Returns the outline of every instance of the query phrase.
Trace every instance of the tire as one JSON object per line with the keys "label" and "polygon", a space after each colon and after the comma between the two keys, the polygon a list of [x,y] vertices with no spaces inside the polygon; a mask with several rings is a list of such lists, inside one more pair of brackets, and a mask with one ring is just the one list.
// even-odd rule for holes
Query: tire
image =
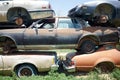
{"label": "tire", "polygon": [[17,73],[15,74],[19,77],[24,76],[30,76],[37,75],[37,71],[35,67],[31,65],[21,65],[21,66],[17,68],[15,72]]}
{"label": "tire", "polygon": [[81,51],[78,51],[83,53],[81,54],[87,54],[95,52],[96,48],[96,44],[91,40],[84,40],[81,45],[79,50]]}
{"label": "tire", "polygon": [[12,53],[12,52],[17,50],[13,42],[12,42],[8,40],[6,40],[3,45],[2,47],[4,55],[5,54]]}

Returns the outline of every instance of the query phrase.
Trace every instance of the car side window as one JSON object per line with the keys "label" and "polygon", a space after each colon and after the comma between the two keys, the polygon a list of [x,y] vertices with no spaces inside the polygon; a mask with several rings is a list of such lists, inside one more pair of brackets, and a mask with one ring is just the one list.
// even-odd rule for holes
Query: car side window
{"label": "car side window", "polygon": [[59,19],[58,26],[58,28],[61,28],[59,29],[64,28],[74,28],[74,26],[71,20],[72,19],[63,18],[65,19]]}
{"label": "car side window", "polygon": [[54,24],[52,23],[48,23],[50,24],[44,24],[43,27],[45,29],[50,29],[54,28]]}

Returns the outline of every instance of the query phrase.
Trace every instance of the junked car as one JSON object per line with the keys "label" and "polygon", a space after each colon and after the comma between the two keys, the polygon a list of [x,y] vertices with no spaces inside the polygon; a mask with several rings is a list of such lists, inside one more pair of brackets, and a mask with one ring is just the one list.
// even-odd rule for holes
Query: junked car
{"label": "junked car", "polygon": [[0,74],[3,75],[12,75],[13,72],[15,72],[15,73],[18,77],[25,76],[30,76],[37,75],[42,72],[47,72],[51,70],[51,69],[56,70],[57,70],[59,66],[58,67],[57,61],[57,57],[55,52],[48,52],[32,51],[23,51],[19,52],[16,52],[8,55],[2,54],[0,54]]}
{"label": "junked car", "polygon": [[[69,56],[69,59],[67,56],[66,62],[67,60],[69,61],[68,64],[72,62],[74,62],[75,69],[77,69],[74,71],[88,71],[86,72],[94,70],[99,69],[103,72],[110,72],[115,68],[120,68],[120,58],[119,60],[120,55],[120,51],[116,49],[108,49],[110,50],[106,50],[95,52],[91,54],[74,55],[76,53],[73,53],[69,54],[73,56],[72,57],[71,60]],[[65,67],[69,68],[72,66],[66,66]],[[64,64],[65,66],[65,63]]]}
{"label": "junked car", "polygon": [[88,25],[85,20],[75,18],[63,17],[56,17],[52,18],[44,18],[39,20],[35,22],[30,26],[26,28],[10,29],[8,29],[0,30],[0,46],[3,50],[4,53],[8,53],[15,50],[40,50],[57,49],[75,49],[84,53],[91,53],[95,51],[99,46],[100,45],[110,43],[118,43],[119,41],[118,31],[117,28],[99,27],[94,27],[88,26]]}
{"label": "junked car", "polygon": [[0,22],[16,22],[16,18],[21,18],[24,22],[28,21],[32,19],[36,19],[46,17],[50,17],[54,15],[54,13],[52,9],[51,10],[51,5],[49,1],[45,0],[0,0]]}
{"label": "junked car", "polygon": [[83,18],[88,21],[91,25],[96,25],[94,24],[98,21],[97,18],[98,16],[103,15],[107,15],[111,23],[112,22],[115,26],[116,27],[120,26],[120,8],[119,3],[120,5],[120,0],[93,0],[91,1],[87,1],[81,4],[80,4],[69,10],[68,15],[71,17],[78,17]]}

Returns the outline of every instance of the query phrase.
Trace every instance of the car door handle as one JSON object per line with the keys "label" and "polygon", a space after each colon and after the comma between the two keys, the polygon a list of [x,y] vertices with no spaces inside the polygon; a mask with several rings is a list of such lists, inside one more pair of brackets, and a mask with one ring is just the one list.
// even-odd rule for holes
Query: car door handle
{"label": "car door handle", "polygon": [[5,5],[8,5],[10,3],[8,2],[5,2],[1,4]]}
{"label": "car door handle", "polygon": [[52,29],[47,30],[50,32],[51,32],[54,30]]}

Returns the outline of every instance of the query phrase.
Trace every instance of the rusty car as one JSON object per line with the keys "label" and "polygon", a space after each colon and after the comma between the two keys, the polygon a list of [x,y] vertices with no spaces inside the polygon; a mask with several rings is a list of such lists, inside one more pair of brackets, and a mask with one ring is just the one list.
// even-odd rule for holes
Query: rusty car
{"label": "rusty car", "polygon": [[26,22],[32,19],[36,19],[40,18],[53,16],[54,14],[53,10],[51,9],[51,5],[49,1],[45,0],[18,0],[20,1],[16,0],[0,0],[0,20],[1,24],[3,22],[7,22],[5,23],[9,22],[14,23],[16,22],[16,18],[21,18],[25,24],[26,23],[28,23]]}
{"label": "rusty car", "polygon": [[[105,73],[113,71],[113,69],[118,68],[120,68],[120,58],[119,60],[120,55],[120,51],[116,49],[107,49],[109,50],[104,50],[92,53],[93,54],[88,54],[76,55],[75,51],[74,53],[67,54],[66,61],[69,63],[66,63],[70,65],[71,62],[74,62],[75,68],[76,70],[74,71],[83,71],[87,72],[91,71],[98,70],[100,69],[102,73]],[[69,68],[71,66],[64,66]],[[64,65],[66,65],[65,62]]]}
{"label": "rusty car", "polygon": [[117,28],[99,27],[101,26],[96,27],[92,27],[87,24],[87,22],[82,19],[73,18],[65,17],[56,17],[52,18],[45,18],[38,20],[32,24],[28,27],[24,28],[10,29],[6,29],[0,30],[0,46],[3,50],[4,53],[8,53],[15,50],[40,50],[57,49],[75,49],[84,53],[91,53],[95,51],[97,47],[98,49],[99,47],[99,45],[110,43],[118,43],[119,41],[118,30]]}
{"label": "rusty car", "polygon": [[120,0],[93,0],[91,1],[87,1],[81,4],[76,5],[76,6],[69,10],[68,15],[72,17],[79,17],[84,19],[88,21],[90,21],[88,22],[92,25],[94,25],[94,23],[98,22],[96,21],[96,17],[102,15],[107,15],[111,23],[112,22],[116,27],[120,26]]}
{"label": "rusty car", "polygon": [[18,77],[25,76],[29,76],[38,75],[39,73],[46,72],[50,71],[51,69],[56,70],[58,69],[57,59],[56,52],[49,52],[51,51],[47,52],[33,51],[20,51],[22,52],[17,52],[7,55],[1,53],[0,56],[0,74],[3,75],[9,75],[9,76],[13,74],[13,71]]}

